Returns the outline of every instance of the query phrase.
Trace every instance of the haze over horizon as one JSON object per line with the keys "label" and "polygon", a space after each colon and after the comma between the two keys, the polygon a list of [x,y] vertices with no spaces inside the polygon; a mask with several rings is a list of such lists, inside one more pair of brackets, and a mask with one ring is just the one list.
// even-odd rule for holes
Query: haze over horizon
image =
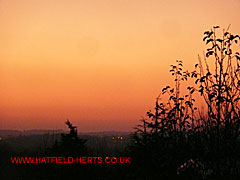
{"label": "haze over horizon", "polygon": [[41,1],[35,0],[0,0],[0,120],[0,129],[65,129],[64,123],[67,117],[80,131],[130,131],[146,113],[149,109],[153,109],[155,98],[163,87],[173,81],[168,68],[178,59],[183,60],[185,68],[192,70],[198,60],[197,55],[207,48],[202,41],[204,31],[217,24],[222,28],[227,28],[231,24],[230,31],[236,34],[240,34],[240,25],[239,21],[240,13],[240,0],[217,0],[209,1],[171,0],[167,1],[151,0],[119,0],[115,1],[107,0],[100,1],[96,0],[89,1],[45,0]]}

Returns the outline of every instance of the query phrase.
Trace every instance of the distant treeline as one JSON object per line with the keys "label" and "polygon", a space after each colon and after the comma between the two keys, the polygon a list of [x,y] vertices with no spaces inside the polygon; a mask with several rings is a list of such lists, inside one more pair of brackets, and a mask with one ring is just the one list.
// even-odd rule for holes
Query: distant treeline
{"label": "distant treeline", "polygon": [[[203,40],[208,46],[203,58],[199,56],[199,61],[192,71],[184,70],[182,61],[178,60],[176,65],[171,65],[170,71],[175,85],[172,87],[168,85],[162,89],[159,95],[156,99],[154,109],[147,112],[133,134],[129,135],[97,136],[79,136],[77,129],[68,119],[65,124],[69,127],[69,132],[59,134],[50,144],[39,149],[19,151],[10,147],[4,140],[0,142],[0,154],[1,172],[0,177],[5,180],[10,179],[38,180],[63,179],[79,179],[110,180],[114,179],[139,180],[153,180],[157,179],[170,180],[174,179],[193,180],[211,180],[230,179],[228,180],[240,179],[240,62],[240,53],[235,50],[240,46],[234,46],[240,42],[240,37],[229,32],[229,27],[223,30],[222,34],[219,38],[217,33],[219,26],[215,26],[208,31],[204,32]],[[12,156],[59,156],[64,157],[73,156],[113,156],[111,155],[131,157],[131,164],[83,164],[62,165],[23,164],[15,165],[10,163],[9,158]],[[197,96],[202,99],[204,108],[197,107],[195,97]],[[21,144],[21,137],[14,142]]]}

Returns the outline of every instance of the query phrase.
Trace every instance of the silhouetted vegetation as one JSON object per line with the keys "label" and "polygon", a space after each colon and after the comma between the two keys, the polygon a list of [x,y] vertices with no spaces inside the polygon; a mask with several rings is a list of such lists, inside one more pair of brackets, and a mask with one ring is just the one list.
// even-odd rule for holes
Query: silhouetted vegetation
{"label": "silhouetted vegetation", "polygon": [[[222,38],[218,38],[216,31],[220,27],[216,26],[209,31],[205,31],[203,39],[209,47],[204,57],[204,61],[199,57],[199,63],[195,65],[195,70],[191,72],[187,71],[183,71],[183,65],[182,61],[177,61],[177,65],[172,65],[170,70],[175,82],[175,87],[165,86],[156,101],[154,112],[147,112],[148,119],[143,119],[143,124],[138,126],[137,130],[132,139],[132,145],[128,148],[134,160],[135,165],[133,169],[134,174],[138,175],[137,179],[224,179],[228,178],[233,179],[240,179],[240,142],[239,138],[240,112],[239,99],[240,78],[239,53],[233,51],[233,45],[238,43],[240,36],[231,34],[228,30],[223,30]],[[182,93],[181,85],[186,81],[194,81],[191,87],[188,82],[186,95]],[[203,110],[196,106],[194,94],[200,102],[202,98],[205,103]],[[166,101],[162,100],[163,96],[167,96]]]}
{"label": "silhouetted vegetation", "polygon": [[[135,179],[143,180],[156,179],[192,179],[197,180],[230,179],[240,179],[240,107],[239,103],[240,99],[240,54],[236,50],[235,44],[239,44],[240,36],[229,33],[229,28],[224,31],[220,38],[217,32],[220,27],[216,26],[205,32],[203,40],[208,47],[202,59],[200,55],[193,71],[184,70],[182,61],[178,60],[175,65],[171,65],[170,72],[174,81],[174,86],[166,85],[156,99],[154,110],[148,111],[147,115],[137,127],[135,133],[130,138],[126,135],[111,135],[97,136],[85,135],[80,137],[75,126],[68,119],[65,124],[69,127],[69,132],[55,135],[41,135],[21,136],[8,138],[8,142],[0,140],[0,177],[4,179],[34,179],[38,180],[43,179]],[[10,156],[28,156],[32,157],[51,156],[71,157],[90,156],[131,156],[131,164],[11,164]],[[21,140],[25,140],[28,148],[22,147]],[[39,146],[40,141],[44,143]]]}
{"label": "silhouetted vegetation", "polygon": [[84,164],[78,163],[67,164],[61,163],[62,164],[54,163],[33,164],[29,163],[23,164],[11,164],[10,158],[15,156],[24,157],[65,157],[66,159],[69,157],[100,157],[123,156],[124,147],[126,147],[128,140],[128,136],[127,134],[116,136],[114,132],[107,134],[83,135],[79,136],[77,129],[68,119],[65,124],[70,128],[68,133],[55,134],[29,135],[25,136],[25,135],[9,137],[0,142],[0,164],[1,162],[0,177],[5,180],[14,179],[49,179],[93,179],[122,179],[128,175],[124,172],[128,171],[128,164],[96,164],[88,163]]}
{"label": "silhouetted vegetation", "polygon": [[50,150],[51,153],[54,153],[54,155],[58,155],[73,156],[86,155],[87,151],[87,148],[85,144],[87,140],[79,137],[77,131],[77,127],[72,125],[72,124],[68,119],[65,123],[68,127],[70,131],[68,132],[70,133],[66,134],[62,133],[60,142],[56,141],[54,145]]}

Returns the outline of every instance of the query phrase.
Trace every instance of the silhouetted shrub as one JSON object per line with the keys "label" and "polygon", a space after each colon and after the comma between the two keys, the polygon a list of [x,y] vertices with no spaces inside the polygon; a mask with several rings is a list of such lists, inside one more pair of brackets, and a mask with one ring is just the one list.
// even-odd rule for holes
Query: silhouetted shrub
{"label": "silhouetted shrub", "polygon": [[[233,52],[233,44],[238,43],[239,37],[224,30],[222,38],[217,38],[216,30],[220,27],[216,26],[211,30],[204,33],[204,40],[207,45],[211,44],[204,58],[205,65],[204,66],[199,55],[199,64],[195,64],[195,70],[191,72],[183,71],[183,65],[182,61],[177,61],[177,65],[172,65],[170,70],[175,82],[175,87],[166,86],[162,90],[156,101],[154,112],[147,112],[147,119],[143,119],[143,125],[139,125],[136,129],[136,133],[132,136],[132,142],[128,149],[136,165],[133,171],[138,174],[140,179],[152,179],[156,178],[169,179],[211,179],[240,178],[240,160],[239,156],[240,146],[239,140],[240,116],[239,96],[240,94],[240,54],[237,52]],[[205,110],[201,112],[199,108],[194,105],[195,100],[193,96],[197,91],[199,97],[203,97],[205,104]],[[181,83],[185,81],[189,83],[189,77],[195,81],[195,85],[187,86],[187,94],[183,95],[181,89]],[[161,99],[164,95],[168,95],[165,101]],[[213,59],[213,62],[208,62],[207,59]]]}
{"label": "silhouetted shrub", "polygon": [[50,150],[50,152],[54,153],[60,155],[58,154],[69,156],[81,156],[86,155],[87,152],[86,139],[83,139],[79,137],[77,131],[77,127],[72,125],[70,121],[68,119],[65,124],[68,126],[69,130],[70,130],[68,134],[61,134],[61,139],[60,141],[56,141],[54,145]]}

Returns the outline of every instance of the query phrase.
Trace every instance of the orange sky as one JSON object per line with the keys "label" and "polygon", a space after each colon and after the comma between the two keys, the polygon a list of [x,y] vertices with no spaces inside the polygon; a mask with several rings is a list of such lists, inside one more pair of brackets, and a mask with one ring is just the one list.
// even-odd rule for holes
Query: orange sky
{"label": "orange sky", "polygon": [[201,54],[205,47],[202,41],[203,33],[214,25],[226,27],[231,23],[231,32],[240,34],[240,0],[180,0],[70,0],[0,0],[0,129],[64,129],[64,119],[68,118],[77,126],[80,131],[131,130],[145,113],[153,107],[155,99],[162,87],[168,84],[171,79],[169,72],[169,66],[177,59],[182,59],[189,70],[197,61],[197,53]]}

